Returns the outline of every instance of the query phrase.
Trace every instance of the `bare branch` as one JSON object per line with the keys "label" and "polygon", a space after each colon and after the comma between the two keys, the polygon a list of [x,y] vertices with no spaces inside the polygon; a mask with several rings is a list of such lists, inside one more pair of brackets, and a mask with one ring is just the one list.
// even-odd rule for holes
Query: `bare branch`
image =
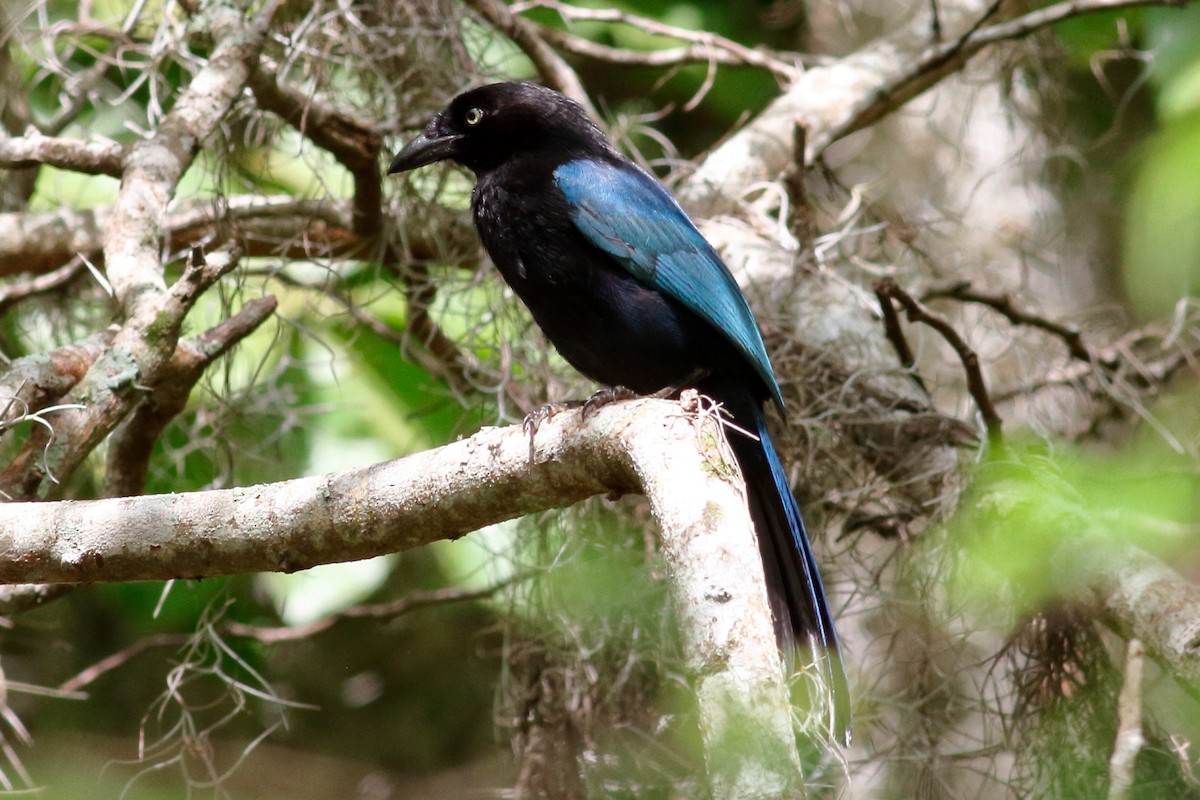
{"label": "bare branch", "polygon": [[66,138],[47,137],[31,129],[23,138],[0,138],[0,168],[23,168],[42,164],[83,173],[116,177],[121,176],[126,148],[120,144],[109,142],[86,141]]}
{"label": "bare branch", "polygon": [[[520,579],[516,577],[479,590],[452,588],[413,591],[393,601],[351,607],[315,622],[302,625],[278,627],[266,627],[230,622],[218,626],[215,632],[218,636],[248,638],[267,646],[310,638],[334,627],[341,622],[354,619],[369,619],[388,621],[420,609],[439,605],[488,599]],[[152,649],[163,647],[180,647],[192,639],[195,635],[167,633],[141,638],[129,646],[101,660],[59,685],[59,692],[75,692],[85,687],[104,675],[124,665],[137,656]]]}
{"label": "bare branch", "polygon": [[[197,73],[150,137],[136,142],[127,154],[119,193],[105,229],[104,250],[105,269],[123,320],[109,348],[97,359],[83,380],[73,388],[54,424],[55,448],[47,448],[41,464],[19,457],[5,472],[22,497],[47,497],[57,490],[60,480],[68,476],[131,409],[141,386],[155,384],[175,350],[180,327],[191,304],[166,288],[160,254],[163,237],[162,222],[179,181],[203,142],[213,131],[243,89],[280,0],[269,0],[254,21],[248,21],[236,7],[217,6],[210,24],[217,43],[206,65]],[[10,474],[13,469],[25,469],[20,477]]]}
{"label": "bare branch", "polygon": [[27,356],[11,363],[0,377],[0,432],[24,416],[56,403],[80,381],[103,351],[110,345],[115,331],[110,329],[48,352]]}
{"label": "bare branch", "polygon": [[489,599],[505,588],[528,576],[517,576],[482,589],[472,590],[450,587],[438,589],[412,591],[392,601],[350,607],[310,624],[279,627],[256,626],[239,623],[228,623],[222,627],[222,632],[229,635],[253,639],[261,644],[270,645],[309,638],[333,627],[341,622],[354,619],[391,620],[418,609],[451,603],[475,601]]}
{"label": "bare branch", "polygon": [[84,269],[84,259],[76,258],[56,269],[44,274],[7,284],[0,288],[0,314],[6,312],[9,308],[25,299],[56,290],[68,283]]}
{"label": "bare branch", "polygon": [[973,288],[970,281],[958,281],[945,286],[932,287],[921,294],[924,301],[941,298],[951,298],[987,306],[1007,318],[1012,324],[1030,326],[1047,332],[1062,340],[1072,358],[1088,363],[1098,363],[1094,354],[1084,343],[1082,332],[1077,328],[1065,325],[1019,308],[1007,293],[990,293]]}
{"label": "bare branch", "polygon": [[512,13],[521,13],[532,8],[544,8],[552,10],[569,23],[576,20],[599,21],[625,24],[646,32],[687,42],[687,46],[659,50],[639,51],[606,46],[547,26],[540,26],[540,34],[547,42],[567,52],[624,66],[665,67],[691,63],[750,66],[769,70],[781,81],[789,84],[795,81],[802,71],[799,54],[771,52],[761,48],[750,48],[735,41],[707,31],[697,31],[669,25],[617,9],[582,8],[548,0],[534,0],[528,3],[514,4],[511,8]]}
{"label": "bare branch", "polygon": [[793,159],[783,177],[783,182],[788,194],[790,219],[789,228],[798,245],[800,253],[809,258],[813,257],[813,247],[815,235],[815,227],[813,210],[809,201],[806,183],[807,173],[804,157],[806,147],[807,133],[802,124],[796,123],[793,133]]}
{"label": "bare branch", "polygon": [[249,85],[261,107],[278,115],[318,146],[328,151],[352,173],[365,168],[378,171],[378,159],[382,144],[381,134],[373,127],[333,107],[320,98],[306,94],[291,86],[282,83],[276,73],[277,66],[265,57],[260,57],[257,68],[250,73]]}
{"label": "bare branch", "polygon": [[915,366],[916,359],[904,333],[900,320],[895,307],[891,301],[890,291],[886,291],[884,287],[877,282],[874,290],[883,318],[884,329],[888,339],[892,344],[902,367],[911,371]]}
{"label": "bare branch", "polygon": [[786,169],[791,157],[791,138],[797,120],[807,129],[807,164],[816,163],[832,143],[886,116],[963,66],[987,45],[1020,38],[1055,23],[1079,15],[1126,8],[1181,4],[1176,0],[1068,0],[1037,10],[1013,20],[979,28],[980,14],[972,14],[968,4],[940,7],[939,22],[943,33],[957,38],[931,45],[929,15],[918,15],[906,29],[874,41],[858,51],[831,64],[813,67],[804,72],[792,87],[768,106],[758,117],[713,152],[678,190],[681,201],[705,217],[736,211],[737,190],[763,180],[773,180]]}
{"label": "bare branch", "polygon": [[531,460],[528,439],[520,427],[489,429],[451,445],[371,467],[243,489],[79,502],[0,504],[0,580],[48,582],[145,579],[301,569],[322,563],[364,558],[458,536],[487,524],[538,510],[570,504],[597,493],[645,490],[659,525],[662,548],[683,622],[690,670],[696,683],[710,774],[719,796],[801,797],[799,763],[759,557],[740,479],[736,479],[716,415],[686,416],[675,402],[641,400],[605,406],[583,420],[580,414],[561,414],[539,427]]}
{"label": "bare branch", "polygon": [[[1168,333],[1156,329],[1157,324],[1127,332],[1110,345],[1093,349],[1080,338],[1080,347],[1089,354],[1087,360],[1077,359],[1064,367],[1049,370],[1031,380],[996,393],[996,401],[1006,401],[1056,387],[1086,388],[1092,397],[1103,402],[1137,410],[1143,397],[1169,384],[1182,369],[1200,370],[1200,344],[1194,335],[1180,341]],[[1044,327],[1030,321],[1032,327]]]}
{"label": "bare branch", "polygon": [[170,365],[161,380],[139,403],[130,416],[114,430],[109,443],[103,493],[107,497],[131,496],[141,494],[144,488],[154,444],[170,421],[183,411],[193,388],[210,364],[255,330],[273,314],[277,304],[273,295],[248,301],[237,314],[192,340],[181,340]]}
{"label": "bare branch", "polygon": [[1140,548],[1122,543],[1113,536],[1090,534],[1086,528],[1065,541],[1049,563],[1059,564],[1070,574],[1063,578],[1061,585],[1074,587],[1077,595],[1093,602],[1101,611],[1102,620],[1127,639],[1139,639],[1149,654],[1195,694],[1200,690],[1200,588]]}
{"label": "bare branch", "polygon": [[186,266],[182,274],[170,288],[168,294],[172,305],[177,306],[173,311],[180,318],[186,315],[201,294],[216,283],[220,278],[234,270],[237,266],[241,255],[235,247],[217,251],[210,256],[206,256],[202,247],[193,246]]}
{"label": "bare branch", "polygon": [[[298,200],[291,197],[265,197],[237,194],[218,203],[193,201],[168,214],[162,224],[170,250],[179,251],[200,243],[210,250],[232,239],[246,256],[284,256],[303,259],[323,257],[363,257],[369,244],[353,229],[354,206],[346,200]],[[53,212],[0,214],[0,276],[24,272],[43,273],[56,269],[81,253],[102,264],[102,233],[112,216],[109,208],[87,210],[61,209]],[[446,218],[437,229],[411,218],[404,236],[408,252],[414,258],[424,260],[437,259],[448,249],[471,252],[478,248],[468,213],[455,218]]]}
{"label": "bare branch", "polygon": [[830,144],[881,119],[940,81],[947,75],[962,69],[970,58],[988,46],[1006,41],[1023,38],[1042,29],[1077,16],[1137,7],[1187,4],[1186,0],[1070,0],[1033,11],[1012,20],[983,27],[979,24],[993,15],[991,8],[953,41],[935,45],[895,64],[896,69],[885,75],[846,109],[843,117],[813,136],[809,148],[808,159],[811,164],[821,157]]}
{"label": "bare branch", "polygon": [[149,327],[156,336],[168,335],[181,319],[165,320],[160,317],[165,288],[159,254],[163,231],[160,225],[181,176],[245,85],[279,0],[273,0],[255,22],[247,24],[237,9],[214,9],[213,30],[218,42],[207,65],[193,78],[152,136],[134,144],[127,157],[121,188],[106,227],[105,260],[107,273],[128,326],[119,339],[127,340],[140,369],[147,370],[169,357],[175,342],[135,342],[134,337],[142,338]]}
{"label": "bare branch", "polygon": [[[909,295],[888,277],[876,282],[875,290],[885,307],[893,298],[904,307],[910,321],[922,322],[937,331],[956,352],[966,373],[968,389],[983,417],[990,442],[998,445],[1002,439],[1002,421],[989,394],[981,369],[978,356],[949,322],[931,311]],[[903,352],[898,343],[897,347],[903,359],[905,352],[911,362],[912,356],[905,343]],[[885,319],[889,318],[885,310]],[[902,334],[899,343],[903,343]]]}
{"label": "bare branch", "polygon": [[1117,735],[1109,765],[1110,782],[1108,800],[1127,800],[1134,783],[1134,766],[1145,742],[1142,730],[1142,675],[1144,659],[1144,648],[1139,639],[1133,637],[1127,644],[1122,688],[1117,701],[1118,721]]}
{"label": "bare branch", "polygon": [[[10,51],[13,41],[9,31],[13,21],[9,18],[10,10],[16,12],[16,8],[10,5],[0,8],[0,140],[10,135],[18,135],[27,130],[32,119],[32,113],[27,97],[19,63]],[[36,167],[7,173],[0,183],[0,212],[22,208],[26,205],[34,190],[38,173]]]}
{"label": "bare branch", "polygon": [[[536,440],[538,460],[530,463],[528,441],[517,429],[491,429],[446,447],[368,468],[246,489],[68,503],[0,504],[0,580],[61,582],[148,579],[302,569],[322,563],[363,558],[457,536],[488,523],[557,505],[566,505],[600,492],[633,490],[635,482],[616,456],[621,442],[644,416],[631,414],[578,425],[578,415],[564,414],[549,434],[544,426]],[[685,434],[692,426],[681,423],[673,438],[691,446]],[[665,448],[672,438],[666,430],[657,437]],[[489,476],[484,492],[478,486],[481,473]],[[331,525],[343,529],[346,535],[330,536]]]}
{"label": "bare branch", "polygon": [[382,192],[378,159],[382,146],[382,135],[371,126],[333,108],[318,98],[307,96],[296,89],[280,82],[271,63],[261,57],[257,69],[251,72],[249,85],[261,107],[279,115],[306,137],[335,156],[355,178],[354,230],[360,237],[369,238],[378,234],[383,228]]}

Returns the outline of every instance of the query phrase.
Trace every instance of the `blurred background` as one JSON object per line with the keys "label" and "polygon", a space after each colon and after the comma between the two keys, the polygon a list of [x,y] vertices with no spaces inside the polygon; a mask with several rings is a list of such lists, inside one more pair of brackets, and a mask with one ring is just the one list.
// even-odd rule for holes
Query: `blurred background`
{"label": "blurred background", "polygon": [[[988,49],[903,108],[833,144],[804,179],[810,241],[797,236],[782,176],[737,190],[738,211],[701,217],[712,239],[750,237],[773,250],[784,270],[753,274],[748,288],[789,397],[788,454],[845,640],[856,706],[855,744],[842,760],[815,744],[805,755],[812,797],[1096,797],[1108,790],[1126,642],[1075,589],[1069,545],[1086,531],[1090,548],[1137,546],[1192,580],[1200,567],[1196,292],[1200,289],[1200,6],[1148,7],[1084,14]],[[47,797],[177,798],[652,797],[703,797],[698,734],[648,511],[638,498],[621,498],[511,522],[409,553],[286,575],[79,587],[62,599],[3,620],[2,788]],[[156,441],[143,491],[161,493],[250,485],[364,465],[437,446],[486,426],[512,423],[544,401],[585,396],[593,389],[552,353],[481,255],[467,219],[470,177],[450,167],[383,181],[383,232],[363,245],[351,220],[356,178],[336,157],[265,109],[248,89],[184,177],[171,209],[164,260],[173,279],[191,245],[237,236],[248,256],[189,316],[188,333],[205,331],[257,296],[274,295],[278,311],[209,369]],[[1038,12],[1027,3],[952,6],[926,2],[650,1],[513,5],[564,55],[620,146],[686,198],[694,169],[801,75],[912,29],[937,42],[937,14],[1014,18]],[[167,0],[38,0],[0,5],[0,121],[6,131],[133,142],[154,128],[212,51],[201,8]],[[540,79],[536,66],[482,11],[491,3],[442,0],[323,0],[282,5],[262,59],[279,81],[382,134],[384,159],[460,90],[493,79]],[[113,315],[100,264],[22,245],[14,236],[0,247],[0,289],[53,273],[56,283],[0,306],[0,356],[8,366],[103,330]],[[0,229],[91,253],[119,180],[46,167],[0,170]],[[1200,733],[1195,686],[1150,663],[1144,680],[1145,741],[1129,797],[1200,797],[1191,743]],[[884,336],[874,281],[889,277],[951,323],[977,354],[1004,425],[1005,447],[985,447],[985,425],[954,350],[929,329],[906,328],[914,363],[903,365]],[[767,66],[613,56],[727,47],[708,33],[769,56]],[[60,488],[68,499],[104,494],[104,444]],[[9,464],[53,414],[28,414],[0,431],[0,462]]]}

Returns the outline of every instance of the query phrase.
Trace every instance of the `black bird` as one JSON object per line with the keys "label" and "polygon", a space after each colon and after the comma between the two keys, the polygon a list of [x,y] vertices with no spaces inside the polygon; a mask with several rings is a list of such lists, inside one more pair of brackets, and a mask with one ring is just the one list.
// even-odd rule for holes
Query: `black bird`
{"label": "black bird", "polygon": [[387,172],[396,173],[449,159],[472,170],[478,180],[471,199],[474,221],[483,244],[503,276],[563,357],[584,375],[608,387],[625,387],[641,395],[691,385],[722,404],[735,423],[758,438],[732,433],[731,443],[745,479],[780,643],[786,655],[794,645],[809,649],[819,661],[833,702],[833,731],[842,741],[848,737],[849,697],[834,626],[800,511],[767,430],[763,404],[770,399],[782,410],[783,400],[753,314],[729,270],[666,189],[657,180],[619,153],[576,102],[536,84],[511,82],[488,85],[460,94],[396,155]]}

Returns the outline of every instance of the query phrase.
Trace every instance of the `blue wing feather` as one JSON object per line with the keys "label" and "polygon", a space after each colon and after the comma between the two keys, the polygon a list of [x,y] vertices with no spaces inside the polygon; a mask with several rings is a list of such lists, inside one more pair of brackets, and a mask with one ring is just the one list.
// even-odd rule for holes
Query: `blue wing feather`
{"label": "blue wing feather", "polygon": [[635,166],[579,158],[561,165],[553,172],[556,183],[568,202],[572,221],[590,243],[613,256],[634,277],[674,298],[723,333],[748,360],[769,390],[775,402],[782,406],[782,397],[752,311],[731,273],[675,200],[654,178]]}

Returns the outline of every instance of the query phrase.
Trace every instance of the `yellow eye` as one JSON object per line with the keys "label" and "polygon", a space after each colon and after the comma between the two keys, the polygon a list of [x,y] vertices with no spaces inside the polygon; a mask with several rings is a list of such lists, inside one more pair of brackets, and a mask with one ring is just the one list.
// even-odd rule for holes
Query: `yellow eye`
{"label": "yellow eye", "polygon": [[484,115],[482,110],[478,108],[472,107],[465,112],[464,119],[467,125],[472,126],[479,124],[482,120]]}

